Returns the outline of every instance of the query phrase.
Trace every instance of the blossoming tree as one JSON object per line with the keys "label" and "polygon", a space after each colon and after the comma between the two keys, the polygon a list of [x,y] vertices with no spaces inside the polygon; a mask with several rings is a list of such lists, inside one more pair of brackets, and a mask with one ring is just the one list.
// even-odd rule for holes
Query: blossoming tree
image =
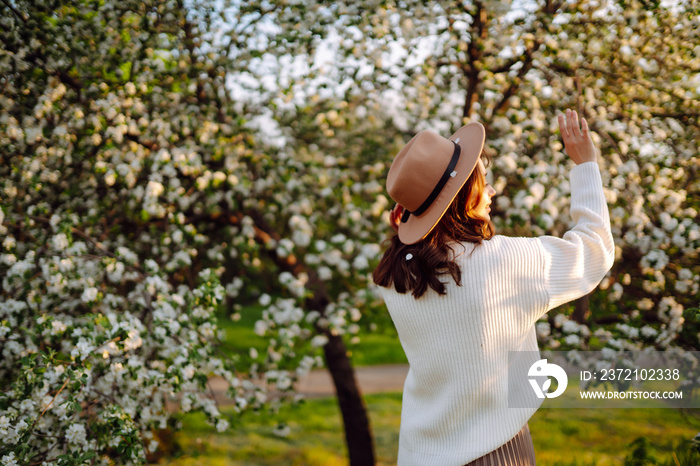
{"label": "blossoming tree", "polygon": [[[537,325],[541,339],[552,348],[697,348],[699,324],[684,319],[698,301],[698,115],[697,11],[682,3],[672,10],[650,4],[534,2],[523,12],[509,11],[508,2],[438,3],[349,3],[187,2],[180,0],[77,2],[2,1],[0,41],[0,232],[1,236],[0,361],[0,456],[5,462],[73,464],[92,459],[139,462],[158,447],[155,432],[171,423],[171,409],[202,410],[220,431],[228,425],[207,392],[206,379],[216,373],[229,381],[237,412],[266,402],[266,387],[289,392],[295,378],[319,364],[320,347],[336,384],[352,464],[373,463],[370,429],[344,343],[360,332],[360,316],[381,309],[368,286],[368,277],[388,229],[383,183],[392,156],[411,134],[427,125],[446,132],[472,118],[487,125],[489,149],[495,156],[494,184],[500,192],[498,228],[513,234],[561,233],[567,225],[567,186],[562,148],[554,131],[555,111],[574,105],[595,124],[618,248],[618,262],[591,301],[594,313],[561,311]],[[216,353],[216,311],[237,313],[253,297],[265,307],[255,331],[269,338],[268,349],[226,360]],[[336,59],[319,65],[318,49]],[[250,372],[237,370],[242,359],[251,365]]]}
{"label": "blossoming tree", "polygon": [[[0,457],[5,464],[79,464],[87,460],[141,462],[159,447],[155,432],[171,425],[173,409],[203,411],[218,430],[227,430],[228,423],[209,394],[206,379],[215,374],[228,380],[236,412],[265,403],[267,385],[289,391],[293,379],[319,363],[316,348],[339,338],[336,327],[346,330],[340,309],[320,322],[323,306],[314,314],[301,312],[294,299],[304,297],[308,276],[298,272],[283,233],[309,245],[308,200],[288,206],[283,223],[277,225],[274,196],[286,182],[294,183],[295,160],[267,156],[244,123],[252,110],[231,98],[224,81],[236,64],[228,58],[237,45],[209,42],[214,14],[208,4],[185,4],[181,1],[57,2],[16,2],[1,5],[0,114],[0,232],[2,236],[0,322],[0,380]],[[218,334],[214,311],[239,308],[238,296],[267,281],[277,287],[274,318],[264,325],[281,327],[265,355],[260,355],[248,374],[237,370],[237,360],[222,360],[215,347]],[[336,256],[328,246],[329,263],[375,253],[373,248]],[[291,360],[295,338],[311,340],[311,350]]]}
{"label": "blossoming tree", "polygon": [[[352,460],[365,465],[374,462],[368,421],[345,345],[359,330],[360,309],[374,297],[366,291],[367,277],[379,252],[377,229],[388,205],[380,180],[385,165],[376,161],[364,133],[375,132],[374,147],[390,154],[398,143],[386,120],[364,119],[354,103],[310,102],[308,118],[294,118],[295,141],[310,138],[305,150],[298,142],[280,148],[255,129],[256,117],[265,116],[264,102],[239,99],[229,78],[244,80],[258,52],[245,39],[221,35],[222,4],[208,2],[156,1],[15,2],[2,4],[0,126],[0,212],[2,297],[0,303],[1,378],[5,389],[0,397],[0,458],[7,463],[77,464],[87,461],[138,463],[157,452],[159,430],[174,425],[173,412],[203,411],[220,432],[229,426],[208,392],[207,379],[216,374],[229,382],[236,413],[268,402],[267,389],[290,393],[294,380],[325,360],[333,376],[347,428]],[[217,352],[216,313],[237,317],[242,305],[254,298],[266,308],[254,330],[270,341],[265,353],[252,350],[229,361]],[[244,32],[256,18],[241,12],[226,22]],[[318,124],[335,126],[338,137],[318,137]]]}
{"label": "blossoming tree", "polygon": [[236,185],[234,170],[227,177],[207,169],[224,165],[228,154],[248,151],[249,136],[227,109],[227,96],[215,93],[221,78],[213,61],[198,49],[199,35],[181,2],[5,2],[2,7],[0,125],[1,193],[0,228],[2,236],[0,324],[2,394],[0,398],[0,455],[7,464],[79,464],[90,459],[141,462],[159,446],[153,432],[168,426],[172,411],[167,404],[177,402],[182,411],[202,410],[220,431],[229,425],[205,389],[209,374],[218,374],[230,382],[238,410],[258,403],[253,384],[234,373],[232,365],[220,359],[211,344],[217,333],[214,311],[226,298],[226,289],[220,284],[223,242],[210,248],[197,220],[223,199],[224,189],[215,200],[208,196],[208,184]]}

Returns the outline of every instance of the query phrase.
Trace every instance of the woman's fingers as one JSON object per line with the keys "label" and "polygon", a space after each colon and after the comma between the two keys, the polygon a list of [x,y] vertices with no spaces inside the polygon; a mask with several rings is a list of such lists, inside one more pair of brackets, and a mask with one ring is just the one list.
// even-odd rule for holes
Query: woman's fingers
{"label": "woman's fingers", "polygon": [[581,134],[578,118],[578,114],[575,110],[571,112],[571,122],[572,128],[571,126],[570,133],[574,136],[580,136]]}
{"label": "woman's fingers", "polygon": [[559,114],[558,116],[558,120],[560,132],[562,136],[564,138],[568,137],[568,133],[566,124],[566,120],[564,114]]}
{"label": "woman's fingers", "polygon": [[569,109],[567,109],[565,114],[558,115],[558,120],[561,134],[567,155],[577,164],[581,163],[581,158],[578,152],[578,146],[581,133],[578,127],[578,120],[575,116],[575,112]]}
{"label": "woman's fingers", "polygon": [[558,115],[558,119],[561,135],[567,139],[580,137],[587,134],[588,130],[587,123],[584,118],[581,119],[581,123],[579,123],[578,115],[575,110],[567,109],[565,115],[563,114]]}
{"label": "woman's fingers", "polygon": [[577,164],[591,161],[596,162],[596,150],[590,135],[590,129],[588,123],[585,118],[581,118],[580,124],[576,110],[567,109],[565,113],[558,115],[558,121],[562,138],[567,155]]}

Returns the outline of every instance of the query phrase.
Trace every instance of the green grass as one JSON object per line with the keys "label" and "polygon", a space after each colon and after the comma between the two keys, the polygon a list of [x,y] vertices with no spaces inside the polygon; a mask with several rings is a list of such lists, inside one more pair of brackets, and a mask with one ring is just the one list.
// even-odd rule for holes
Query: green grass
{"label": "green grass", "polygon": [[[383,364],[397,364],[408,363],[396,332],[393,326],[373,333],[365,332],[360,333],[360,344],[347,344],[349,354],[355,367],[369,366]],[[265,353],[269,339],[258,336],[254,331],[255,322],[261,317],[262,305],[245,306],[240,313],[241,318],[236,323],[227,317],[220,317],[218,321],[219,328],[225,332],[225,338],[220,347],[223,354],[228,357],[234,357],[247,353],[252,346],[261,354]],[[241,359],[240,370],[247,369],[245,359]]]}
{"label": "green grass", "polygon": [[[162,460],[159,464],[176,466],[200,464],[213,465],[345,465],[347,452],[344,440],[339,410],[335,398],[322,398],[305,401],[297,405],[284,405],[275,416],[268,413],[245,413],[229,434],[219,434],[204,422],[204,416],[199,414],[186,415],[183,419],[183,430],[175,434],[175,440],[181,452],[168,460]],[[401,397],[397,394],[380,394],[366,397],[377,446],[378,465],[396,464],[394,447],[398,442]],[[272,433],[279,422],[286,423],[290,430],[288,437],[279,437]]]}
{"label": "green grass", "polygon": [[234,321],[228,317],[219,316],[218,323],[219,328],[225,332],[225,337],[221,343],[220,348],[225,355],[231,357],[242,354],[247,354],[251,347],[264,354],[269,339],[258,336],[254,331],[255,322],[261,318],[262,306],[255,305],[244,307],[240,313],[240,320]]}
{"label": "green grass", "polygon": [[360,343],[348,346],[353,365],[357,367],[369,366],[387,364],[407,364],[407,360],[404,352],[402,348],[396,332],[392,327],[381,332],[369,333],[360,333]]}
{"label": "green grass", "polygon": [[[276,416],[266,413],[246,413],[228,434],[220,434],[204,423],[203,416],[196,414],[186,415],[183,419],[183,430],[174,435],[180,451],[159,464],[174,466],[201,464],[212,465],[347,465],[346,454],[339,411],[334,398],[308,400],[297,406],[283,406]],[[650,453],[662,464],[674,464],[673,451],[680,457],[680,464],[698,464],[700,457],[696,455],[693,461],[684,460],[681,450],[688,450],[683,445],[699,431],[698,419],[691,423],[680,411],[668,409],[596,409],[586,410],[564,409],[540,409],[529,422],[539,466],[599,465],[622,465],[625,457],[633,450],[631,444],[637,437],[647,437],[651,446]],[[377,464],[382,465],[396,464],[396,453],[400,420],[401,395],[397,393],[366,396],[376,447]],[[273,431],[278,422],[285,422],[291,429],[287,438],[276,437]]]}
{"label": "green grass", "polygon": [[[658,408],[656,409],[540,409],[529,422],[538,462],[543,465],[622,465],[625,457],[632,451],[631,443],[638,437],[645,437],[649,440],[654,456],[662,462],[672,461],[672,453],[688,449],[682,446],[696,434],[700,426],[697,419],[693,422],[686,418],[680,410]],[[689,464],[696,464],[700,459],[697,455],[695,462]]]}

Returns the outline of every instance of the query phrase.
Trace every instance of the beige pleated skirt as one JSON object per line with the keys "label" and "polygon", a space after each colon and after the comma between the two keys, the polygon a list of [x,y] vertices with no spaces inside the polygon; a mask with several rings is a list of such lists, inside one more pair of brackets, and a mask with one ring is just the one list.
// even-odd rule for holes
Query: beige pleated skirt
{"label": "beige pleated skirt", "polygon": [[527,423],[515,437],[497,449],[469,463],[465,466],[532,466],[536,465],[534,447],[530,433],[528,424]]}

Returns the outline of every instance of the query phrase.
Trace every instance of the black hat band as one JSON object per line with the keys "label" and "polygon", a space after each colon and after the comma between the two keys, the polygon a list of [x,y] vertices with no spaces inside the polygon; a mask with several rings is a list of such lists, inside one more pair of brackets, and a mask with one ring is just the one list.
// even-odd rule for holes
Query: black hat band
{"label": "black hat band", "polygon": [[438,196],[446,184],[450,177],[455,176],[454,169],[457,164],[461,154],[461,149],[459,145],[453,141],[455,148],[451,159],[441,178],[426,200],[423,202],[419,208],[412,212],[404,208],[404,212],[401,221],[402,223],[406,223],[411,215],[420,216],[428,209]]}

